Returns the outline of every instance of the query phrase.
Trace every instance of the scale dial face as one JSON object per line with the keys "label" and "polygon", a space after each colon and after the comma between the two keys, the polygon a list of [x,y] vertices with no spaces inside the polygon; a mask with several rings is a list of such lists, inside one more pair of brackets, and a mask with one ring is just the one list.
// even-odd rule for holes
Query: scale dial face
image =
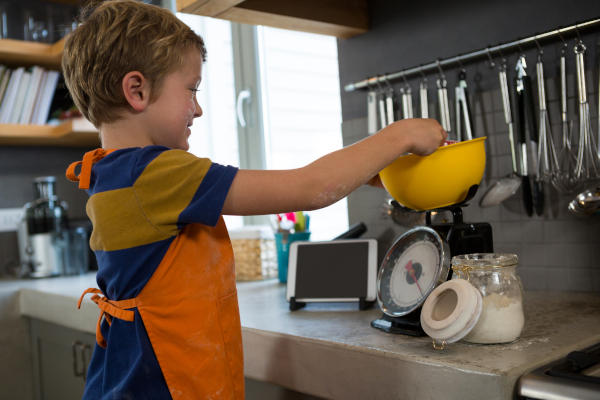
{"label": "scale dial face", "polygon": [[397,240],[387,253],[378,275],[378,302],[383,311],[390,316],[401,316],[409,313],[419,307],[435,287],[446,279],[448,272],[450,257],[447,245],[433,229],[425,227],[419,227],[408,231]]}

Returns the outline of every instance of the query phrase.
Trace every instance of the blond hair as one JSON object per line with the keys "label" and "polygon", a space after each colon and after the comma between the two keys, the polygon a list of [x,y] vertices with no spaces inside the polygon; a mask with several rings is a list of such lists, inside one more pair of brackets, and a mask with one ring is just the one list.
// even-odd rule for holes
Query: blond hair
{"label": "blond hair", "polygon": [[185,53],[191,49],[198,49],[204,62],[206,55],[203,39],[168,10],[133,0],[111,0],[87,7],[82,13],[83,22],[66,38],[62,61],[62,68],[66,84],[76,105],[86,118],[98,127],[103,123],[115,121],[122,117],[122,112],[131,108],[124,96],[121,83],[124,76],[130,71],[140,71],[149,82],[151,87],[150,101],[154,101],[158,95],[165,75],[175,70],[183,65]]}

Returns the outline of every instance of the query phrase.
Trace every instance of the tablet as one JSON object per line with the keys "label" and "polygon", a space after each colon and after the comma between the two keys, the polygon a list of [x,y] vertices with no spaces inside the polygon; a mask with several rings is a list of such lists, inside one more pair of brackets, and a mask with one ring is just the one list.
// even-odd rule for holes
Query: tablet
{"label": "tablet", "polygon": [[377,245],[377,241],[373,239],[346,239],[320,242],[295,241],[290,246],[286,301],[307,302],[340,302],[365,301],[370,302],[376,300]]}

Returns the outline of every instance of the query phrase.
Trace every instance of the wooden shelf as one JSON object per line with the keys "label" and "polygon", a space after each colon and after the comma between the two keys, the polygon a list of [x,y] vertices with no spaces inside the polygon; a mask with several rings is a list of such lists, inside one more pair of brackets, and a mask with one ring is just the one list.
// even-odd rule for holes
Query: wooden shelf
{"label": "wooden shelf", "polygon": [[58,125],[32,125],[10,124],[0,124],[0,145],[49,146],[90,147],[100,147],[99,134],[95,127],[88,121],[83,118],[75,118],[77,119],[68,120]]}
{"label": "wooden shelf", "polygon": [[51,69],[60,70],[62,54],[64,46],[64,39],[53,44],[49,44],[9,39],[0,39],[0,63],[13,66],[24,66],[37,65]]}
{"label": "wooden shelf", "polygon": [[[98,147],[100,144],[98,131],[90,122],[83,118],[77,118],[63,122],[59,125],[4,124],[0,124],[0,146],[61,146],[84,147]],[[38,65],[49,69],[60,70],[62,54],[64,46],[64,39],[52,44],[48,44],[9,39],[0,39],[0,64],[4,64],[12,67]]]}
{"label": "wooden shelf", "polygon": [[286,29],[329,35],[341,38],[347,38],[364,33],[368,30],[368,13],[366,0],[225,0],[176,0],[177,11],[218,18],[246,24],[263,25]]}

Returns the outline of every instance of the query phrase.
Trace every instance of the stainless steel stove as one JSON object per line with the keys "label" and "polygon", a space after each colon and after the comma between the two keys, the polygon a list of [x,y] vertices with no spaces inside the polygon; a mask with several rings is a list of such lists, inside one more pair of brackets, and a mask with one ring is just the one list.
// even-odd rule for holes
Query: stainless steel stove
{"label": "stainless steel stove", "polygon": [[518,399],[568,400],[600,400],[600,343],[597,344],[582,350],[569,353],[566,357],[553,362],[522,376],[519,380],[517,386]]}

